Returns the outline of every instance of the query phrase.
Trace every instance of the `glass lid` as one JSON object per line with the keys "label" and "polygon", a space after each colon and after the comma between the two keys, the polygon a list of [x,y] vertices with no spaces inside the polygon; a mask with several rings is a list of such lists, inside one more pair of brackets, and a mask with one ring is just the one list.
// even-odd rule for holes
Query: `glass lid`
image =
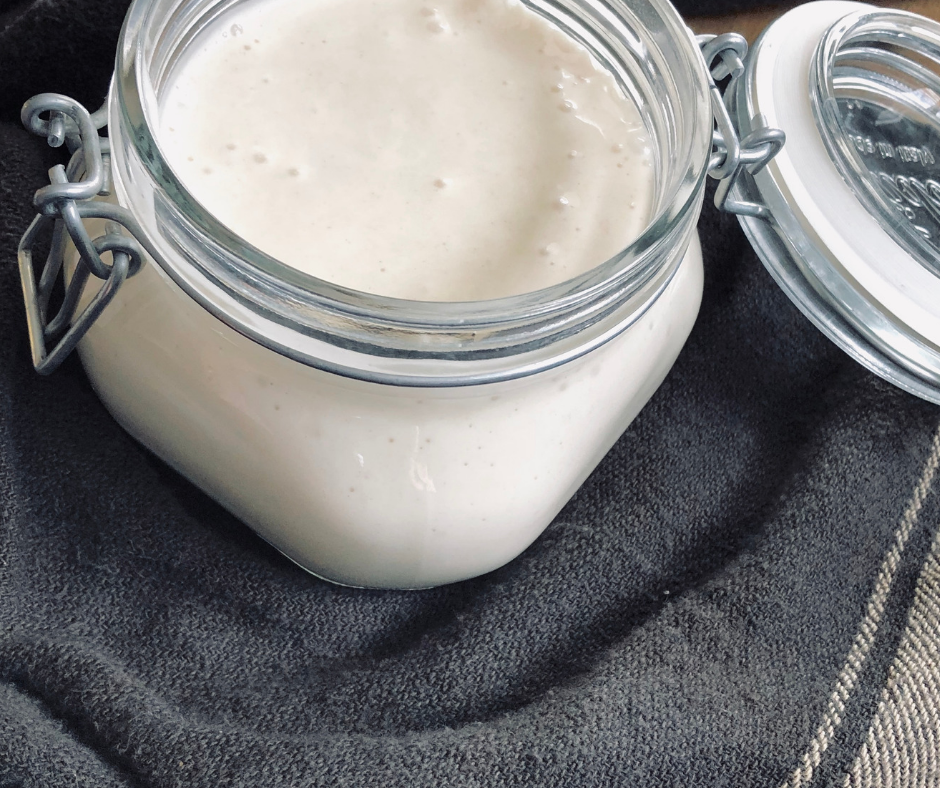
{"label": "glass lid", "polygon": [[852,2],[825,0],[797,7],[769,27],[756,44],[734,103],[742,134],[746,134],[750,117],[785,131],[788,144],[764,170],[741,182],[739,196],[765,204],[772,218],[741,217],[742,225],[766,267],[795,303],[824,333],[870,370],[919,397],[940,403],[940,24],[916,15]]}
{"label": "glass lid", "polygon": [[873,14],[853,14],[831,28],[820,43],[811,73],[810,95],[820,135],[838,169],[870,212],[897,243],[933,273],[940,276],[940,181],[940,169],[935,152],[940,152],[940,78],[937,73],[940,50],[940,31],[935,23],[910,14],[886,11]]}

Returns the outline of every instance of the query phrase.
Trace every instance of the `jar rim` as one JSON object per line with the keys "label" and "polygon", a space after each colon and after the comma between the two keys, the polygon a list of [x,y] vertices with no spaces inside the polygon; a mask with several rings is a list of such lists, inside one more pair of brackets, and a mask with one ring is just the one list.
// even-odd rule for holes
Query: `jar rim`
{"label": "jar rim", "polygon": [[[152,181],[154,223],[175,252],[196,244],[201,254],[184,256],[200,273],[196,279],[169,260],[159,259],[161,267],[197,300],[235,328],[300,360],[320,366],[303,351],[271,340],[255,324],[269,320],[307,337],[371,355],[416,359],[485,360],[538,351],[547,366],[579,344],[589,349],[591,335],[609,334],[614,322],[626,329],[665,286],[677,267],[697,219],[711,147],[711,119],[706,68],[690,33],[668,0],[644,0],[627,5],[623,0],[523,0],[524,4],[580,42],[614,74],[639,105],[658,154],[662,187],[656,209],[645,229],[624,250],[579,276],[540,290],[488,300],[461,302],[415,301],[382,296],[337,285],[290,267],[246,242],[202,207],[164,158],[156,132],[161,84],[188,43],[198,34],[194,24],[204,25],[243,0],[204,0],[203,4],[170,0],[133,0],[118,45],[110,114],[113,156],[118,169],[134,164]],[[130,188],[122,196],[134,202]],[[571,342],[580,333],[584,342]]]}

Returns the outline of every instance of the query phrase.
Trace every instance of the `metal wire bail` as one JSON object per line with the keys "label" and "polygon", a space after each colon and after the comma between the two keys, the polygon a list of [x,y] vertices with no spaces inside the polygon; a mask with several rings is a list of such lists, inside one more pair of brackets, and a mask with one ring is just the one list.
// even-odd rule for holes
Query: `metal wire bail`
{"label": "metal wire bail", "polygon": [[[720,181],[715,194],[715,204],[718,209],[732,214],[769,219],[767,207],[757,202],[733,199],[732,192],[739,178],[746,172],[753,175],[765,167],[784,145],[786,136],[782,130],[768,127],[762,115],[753,119],[751,125],[754,130],[741,140],[731,118],[730,106],[734,99],[737,81],[744,74],[748,47],[746,40],[738,34],[728,33],[717,36],[707,35],[698,36],[697,40],[711,77],[710,89],[715,125],[713,132],[713,149],[708,168],[708,175]],[[723,91],[716,83],[728,79]]]}
{"label": "metal wire bail", "polygon": [[[18,249],[18,260],[34,368],[41,374],[49,374],[58,368],[110,302],[123,282],[138,271],[143,261],[143,252],[139,243],[123,231],[140,231],[137,223],[124,208],[93,200],[97,195],[107,195],[107,167],[104,158],[110,151],[108,138],[99,137],[98,130],[107,123],[104,108],[93,115],[77,102],[63,95],[49,93],[36,96],[26,102],[21,113],[22,122],[31,132],[45,137],[52,148],[66,144],[72,155],[67,167],[58,164],[50,170],[50,184],[36,191],[33,202],[39,212],[21,239]],[[78,252],[79,259],[57,313],[49,320],[48,313],[51,295],[63,268],[65,249],[70,238]],[[37,283],[32,253],[47,233],[50,237],[50,250]],[[76,315],[81,297],[90,275],[104,282],[84,309]],[[82,221],[91,218],[107,219],[106,234],[92,240]],[[112,257],[110,265],[101,258],[106,252]]]}
{"label": "metal wire bail", "polygon": [[[109,140],[97,133],[108,122],[105,106],[92,115],[75,100],[59,94],[45,93],[28,100],[20,113],[23,124],[33,133],[45,137],[52,148],[65,144],[73,155],[67,167],[58,164],[50,170],[50,184],[36,191],[33,202],[39,212],[19,242],[18,259],[34,367],[41,374],[49,374],[61,365],[116,294],[123,282],[138,271],[144,258],[140,240],[145,238],[136,220],[126,209],[108,202],[95,201],[94,197],[107,194]],[[712,150],[707,173],[720,181],[714,203],[721,210],[740,215],[767,218],[766,206],[731,197],[735,184],[745,171],[752,174],[762,169],[785,144],[782,130],[768,128],[761,117],[752,122],[753,131],[740,140],[729,113],[737,80],[744,72],[748,43],[740,35],[700,36],[697,40],[711,77],[710,91],[714,118]],[[64,254],[70,238],[80,256],[57,313],[50,320],[48,313],[52,292],[62,272]],[[32,254],[45,234],[50,234],[51,248],[37,282]],[[91,275],[104,282],[85,308],[76,315],[83,291]],[[92,240],[82,221],[91,218],[107,219],[106,234]],[[723,92],[716,84],[728,79]],[[110,253],[110,265],[101,258]]]}

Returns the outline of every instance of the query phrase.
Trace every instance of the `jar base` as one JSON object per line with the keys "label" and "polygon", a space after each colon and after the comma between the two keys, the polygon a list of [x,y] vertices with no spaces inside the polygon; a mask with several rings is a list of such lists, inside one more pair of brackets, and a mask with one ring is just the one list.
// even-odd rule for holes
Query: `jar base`
{"label": "jar base", "polygon": [[285,558],[308,574],[318,579],[340,587],[354,589],[378,591],[418,591],[429,590],[438,587],[438,585],[412,586],[380,586],[358,585],[333,579],[317,572],[311,569],[295,559],[259,534],[259,537]]}

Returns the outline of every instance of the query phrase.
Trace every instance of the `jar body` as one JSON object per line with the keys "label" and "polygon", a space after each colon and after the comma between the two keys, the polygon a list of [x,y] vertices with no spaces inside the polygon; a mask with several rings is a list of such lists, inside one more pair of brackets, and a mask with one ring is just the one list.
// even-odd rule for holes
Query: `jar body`
{"label": "jar body", "polygon": [[630,246],[582,275],[535,292],[488,301],[441,304],[391,299],[343,288],[298,272],[249,244],[223,225],[190,194],[161,153],[158,136],[161,94],[168,73],[202,26],[225,5],[224,0],[133,0],[122,34],[109,108],[112,197],[133,219],[135,235],[148,254],[139,273],[126,281],[78,347],[91,381],[110,411],[130,433],[300,565],[322,577],[351,586],[418,588],[462,580],[493,570],[518,555],[545,529],[662,382],[691,330],[702,294],[702,263],[695,230],[712,143],[711,101],[705,65],[688,30],[666,0],[567,0],[529,5],[582,43],[615,76],[641,112],[655,155],[655,192],[649,225]]}
{"label": "jar body", "polygon": [[702,262],[695,236],[669,284],[636,322],[605,344],[561,366],[521,378],[483,385],[417,388],[354,380],[294,361],[238,333],[195,302],[151,260],[128,282],[79,346],[82,361],[99,396],[123,428],[297,563],[321,577],[347,585],[389,588],[419,588],[457,581],[493,570],[520,554],[549,524],[652,395],[673,364],[694,323],[702,293]]}

